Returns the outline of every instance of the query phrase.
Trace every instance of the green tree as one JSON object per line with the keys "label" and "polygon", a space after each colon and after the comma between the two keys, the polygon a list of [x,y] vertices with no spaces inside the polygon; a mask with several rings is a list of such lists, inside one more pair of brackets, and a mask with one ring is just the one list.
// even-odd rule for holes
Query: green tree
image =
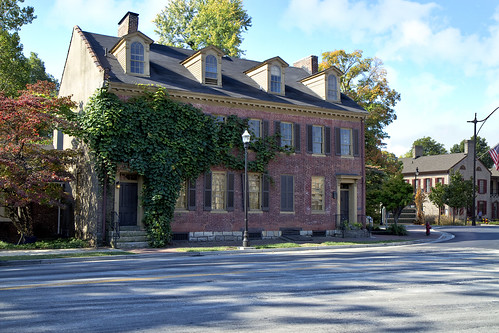
{"label": "green tree", "polygon": [[384,145],[383,140],[389,137],[384,129],[396,119],[394,107],[400,99],[400,94],[389,86],[386,70],[381,60],[377,58],[363,58],[363,51],[357,50],[349,54],[343,50],[322,53],[323,59],[319,66],[321,70],[334,66],[341,70],[344,74],[340,79],[340,90],[369,112],[365,125],[366,163],[372,165],[380,165],[384,157],[381,152],[381,149]]}
{"label": "green tree", "polygon": [[31,21],[37,17],[34,14],[34,8],[29,6],[24,8],[21,8],[18,3],[23,3],[25,0],[0,0],[0,30],[7,31],[19,31],[22,25],[33,22]]}
{"label": "green tree", "polygon": [[412,186],[405,181],[402,174],[398,172],[398,174],[391,176],[383,183],[379,196],[380,202],[386,207],[387,211],[391,212],[393,216],[395,225],[397,224],[401,213],[405,206],[407,206],[413,199],[413,190]]}
{"label": "green tree", "polygon": [[[459,171],[451,173],[450,181],[448,185],[444,188],[445,190],[444,200],[446,204],[454,210],[461,208],[469,208],[472,203],[473,197],[472,184],[471,180],[465,180]],[[453,211],[453,224],[455,221],[455,215]]]}
{"label": "green tree", "polygon": [[[418,145],[423,147],[423,156],[436,155],[447,154],[447,150],[445,148],[443,144],[439,143],[430,137],[424,137],[418,139],[414,141],[412,147]],[[403,157],[412,157],[412,150],[403,155],[405,156]]]}
{"label": "green tree", "polygon": [[158,41],[161,44],[177,47],[189,47],[195,50],[211,45],[218,47],[226,54],[230,56],[241,56],[244,52],[239,48],[242,42],[242,32],[247,30],[251,25],[251,19],[243,8],[242,0],[173,0],[157,15],[154,21],[157,28],[155,31],[160,37]]}
{"label": "green tree", "polygon": [[[486,139],[479,136],[477,136],[476,149],[476,155],[479,160],[489,169],[493,167],[494,163],[488,151],[491,149],[488,145]],[[462,140],[459,144],[455,144],[451,147],[450,152],[453,153],[464,153],[465,148],[466,140]],[[469,140],[473,140],[472,136]]]}
{"label": "green tree", "polygon": [[446,187],[447,185],[440,183],[436,183],[435,186],[431,191],[428,196],[429,200],[436,206],[437,206],[439,210],[438,219],[438,224],[440,224],[440,212],[445,206],[445,199]]}

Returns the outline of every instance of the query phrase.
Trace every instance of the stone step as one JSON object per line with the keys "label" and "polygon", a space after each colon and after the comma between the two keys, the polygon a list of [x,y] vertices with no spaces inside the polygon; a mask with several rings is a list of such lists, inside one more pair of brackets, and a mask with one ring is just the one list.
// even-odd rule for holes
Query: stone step
{"label": "stone step", "polygon": [[120,236],[123,237],[140,237],[147,236],[147,232],[145,231],[132,231],[120,230]]}
{"label": "stone step", "polygon": [[124,236],[120,234],[120,238],[119,238],[118,242],[145,242],[147,241],[147,237],[146,235],[140,236]]}
{"label": "stone step", "polygon": [[145,248],[149,248],[149,243],[147,242],[121,242],[119,240],[114,248],[125,249]]}

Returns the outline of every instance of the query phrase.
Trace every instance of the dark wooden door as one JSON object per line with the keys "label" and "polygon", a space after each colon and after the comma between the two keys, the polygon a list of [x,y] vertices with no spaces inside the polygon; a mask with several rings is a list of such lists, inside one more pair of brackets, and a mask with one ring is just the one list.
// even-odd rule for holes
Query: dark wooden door
{"label": "dark wooden door", "polygon": [[138,193],[138,188],[137,183],[121,183],[120,186],[119,210],[120,224],[122,226],[137,226],[137,215]]}
{"label": "dark wooden door", "polygon": [[348,221],[349,219],[349,190],[341,190],[340,195],[341,195],[340,200],[340,209],[341,221]]}

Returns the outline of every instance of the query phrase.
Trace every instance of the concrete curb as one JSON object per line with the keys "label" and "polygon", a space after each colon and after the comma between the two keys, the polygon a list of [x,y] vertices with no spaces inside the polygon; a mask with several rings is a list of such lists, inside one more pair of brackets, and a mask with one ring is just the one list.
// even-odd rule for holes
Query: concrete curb
{"label": "concrete curb", "polygon": [[[433,229],[433,232],[437,232],[441,234],[436,240],[435,238],[427,239],[423,238],[404,242],[363,244],[349,245],[325,246],[313,246],[307,247],[285,248],[261,249],[250,248],[237,250],[219,251],[174,252],[165,252],[137,254],[132,255],[128,254],[108,256],[78,257],[74,258],[33,259],[19,260],[10,260],[0,261],[0,266],[20,266],[44,264],[53,264],[67,262],[82,262],[97,261],[116,260],[146,258],[152,258],[161,256],[172,257],[188,257],[205,256],[228,255],[254,254],[261,253],[276,253],[306,251],[326,251],[334,249],[379,247],[400,246],[412,245],[430,243],[437,243],[452,240],[455,236],[449,233],[440,231]],[[106,249],[100,250],[96,249],[90,252],[120,251]],[[71,251],[74,252],[81,252],[79,251]]]}

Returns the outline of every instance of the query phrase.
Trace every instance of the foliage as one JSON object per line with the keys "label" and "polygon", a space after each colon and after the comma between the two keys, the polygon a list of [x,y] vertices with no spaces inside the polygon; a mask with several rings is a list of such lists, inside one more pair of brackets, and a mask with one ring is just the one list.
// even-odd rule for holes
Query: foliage
{"label": "foliage", "polygon": [[395,223],[390,225],[387,228],[387,232],[392,235],[403,236],[407,236],[408,234],[406,227],[404,225],[400,225],[400,224]]}
{"label": "foliage", "polygon": [[13,223],[22,237],[32,235],[32,225],[31,204],[63,206],[59,201],[66,196],[58,183],[70,180],[71,176],[66,167],[72,162],[73,151],[60,151],[43,147],[40,143],[46,139],[39,134],[58,128],[69,133],[74,125],[71,119],[71,109],[75,104],[68,98],[58,98],[53,95],[54,84],[41,81],[34,85],[28,85],[26,90],[22,91],[19,97],[12,98],[0,93],[0,192],[6,205],[6,215]]}
{"label": "foliage", "polygon": [[22,25],[33,22],[31,21],[37,17],[34,14],[34,8],[29,6],[24,8],[21,8],[18,3],[18,2],[23,4],[24,0],[2,0],[0,3],[0,30],[9,31],[19,31]]}
{"label": "foliage", "polygon": [[[110,179],[114,178],[119,165],[144,176],[144,183],[142,197],[144,212],[144,220],[153,247],[165,246],[171,238],[170,222],[173,217],[176,202],[183,181],[197,178],[200,174],[209,170],[211,166],[222,166],[239,171],[244,168],[244,151],[241,134],[247,127],[247,121],[234,116],[229,116],[224,123],[217,123],[213,117],[190,105],[175,102],[168,97],[164,89],[159,88],[154,91],[144,90],[144,94],[124,102],[104,89],[99,90],[90,99],[86,106],[85,113],[80,116],[83,138],[92,152],[102,180],[107,175]],[[283,150],[277,144],[276,138],[274,136],[261,139],[253,140],[249,148],[255,152],[255,159],[247,164],[250,171],[265,172],[267,164],[274,158],[276,153]]]}
{"label": "foliage", "polygon": [[384,146],[383,140],[389,137],[384,129],[396,119],[394,107],[400,99],[400,94],[395,90],[390,88],[386,75],[386,70],[383,66],[383,62],[377,58],[363,58],[363,52],[359,50],[349,53],[342,50],[322,53],[323,59],[319,66],[321,70],[334,66],[341,70],[344,74],[340,79],[340,90],[369,112],[365,125],[366,127],[365,137],[366,153],[366,164],[379,165],[378,160],[383,158],[380,148]]}
{"label": "foliage", "polygon": [[401,173],[391,176],[383,183],[382,188],[379,195],[380,202],[386,207],[387,211],[391,212],[393,216],[396,225],[404,207],[408,205],[413,199],[413,189],[411,185],[405,182]]}
{"label": "foliage", "polygon": [[82,248],[87,248],[91,246],[88,241],[72,238],[65,239],[45,240],[37,241],[33,243],[23,244],[16,245],[0,241],[0,249],[59,249]]}
{"label": "foliage", "polygon": [[[477,136],[476,149],[476,155],[479,160],[489,169],[493,167],[494,163],[488,151],[491,149],[488,145],[486,139],[479,136]],[[454,144],[451,148],[450,153],[464,153],[465,149],[466,140],[462,140],[459,144]],[[472,136],[469,140],[473,140]]]}
{"label": "foliage", "polygon": [[[444,188],[445,190],[444,200],[447,205],[452,208],[468,208],[472,205],[473,197],[472,180],[464,180],[464,179],[459,171],[457,171],[452,173],[450,179],[450,183]],[[455,219],[455,215],[453,213],[453,220]]]}
{"label": "foliage", "polygon": [[445,197],[446,189],[445,189],[447,185],[445,185],[441,183],[437,183],[428,196],[429,200],[436,206],[437,206],[439,210],[438,219],[438,223],[440,226],[441,216],[440,211],[444,208],[445,204]]}
{"label": "foliage", "polygon": [[416,223],[421,224],[425,224],[425,218],[423,210],[423,204],[426,197],[425,193],[423,192],[421,188],[418,188],[415,195],[416,215]]}
{"label": "foliage", "polygon": [[[33,7],[20,8],[16,0],[2,0],[0,3],[0,90],[7,96],[12,96],[17,95],[19,90],[25,89],[26,84],[33,84],[40,80],[47,80],[51,82],[57,82],[54,78],[45,72],[45,68],[43,62],[38,57],[36,53],[31,53],[29,60],[24,56],[23,49],[18,32],[22,25],[29,23],[37,16],[33,15]],[[23,0],[19,0],[22,4]]]}
{"label": "foliage", "polygon": [[239,47],[242,42],[241,34],[251,26],[251,19],[243,8],[242,0],[173,0],[157,15],[154,21],[158,30],[154,31],[160,35],[158,43],[178,47],[189,47],[196,50],[212,45],[218,47],[226,54],[230,56],[239,56],[244,53]]}
{"label": "foliage", "polygon": [[[423,147],[423,156],[436,155],[447,154],[447,150],[445,148],[443,144],[439,143],[430,137],[424,137],[418,139],[414,141],[412,147],[416,146],[418,145]],[[403,157],[412,157],[412,150],[403,155],[405,156]]]}

